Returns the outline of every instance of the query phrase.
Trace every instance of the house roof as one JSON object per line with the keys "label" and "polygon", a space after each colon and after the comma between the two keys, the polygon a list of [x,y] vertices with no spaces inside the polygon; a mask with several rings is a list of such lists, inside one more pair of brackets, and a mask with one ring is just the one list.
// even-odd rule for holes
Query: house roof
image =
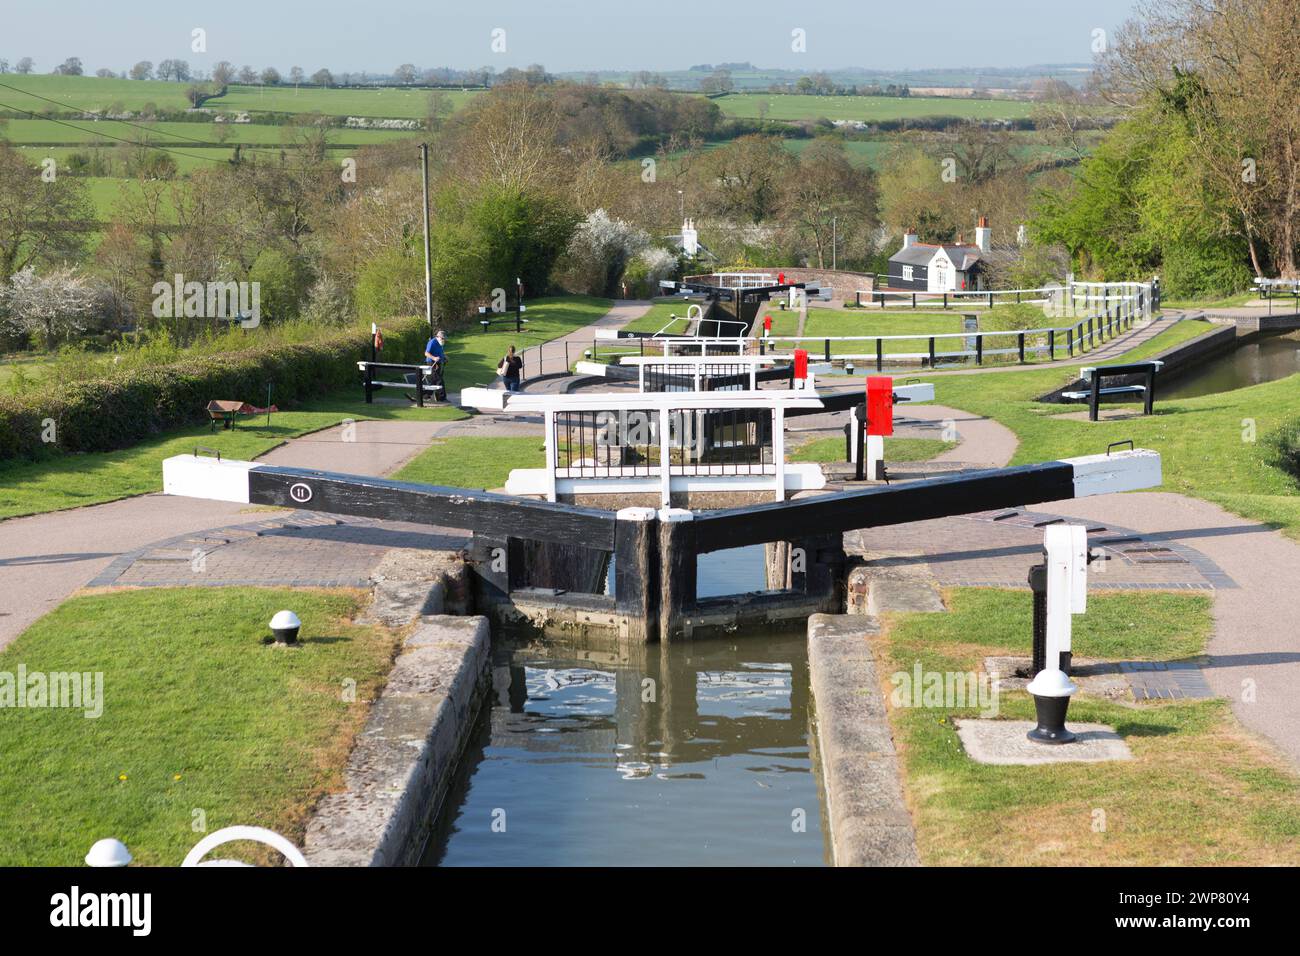
{"label": "house roof", "polygon": [[976,245],[951,243],[941,244],[915,243],[901,250],[890,257],[890,262],[915,265],[927,265],[941,248],[958,271],[966,271],[977,263],[982,257],[983,251]]}

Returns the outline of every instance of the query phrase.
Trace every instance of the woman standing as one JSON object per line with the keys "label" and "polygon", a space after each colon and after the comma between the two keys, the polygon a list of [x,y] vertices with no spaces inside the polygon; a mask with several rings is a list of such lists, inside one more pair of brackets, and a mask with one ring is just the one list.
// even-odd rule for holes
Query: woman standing
{"label": "woman standing", "polygon": [[498,367],[508,392],[518,392],[523,378],[523,362],[521,357],[517,355],[515,346],[511,345]]}

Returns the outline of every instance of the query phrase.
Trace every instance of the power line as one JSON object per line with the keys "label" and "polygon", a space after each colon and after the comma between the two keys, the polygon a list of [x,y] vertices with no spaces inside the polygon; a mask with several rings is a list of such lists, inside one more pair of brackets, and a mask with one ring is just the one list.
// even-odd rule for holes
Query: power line
{"label": "power line", "polygon": [[[65,121],[39,116],[31,111],[0,102],[0,108],[26,114],[34,119],[52,123],[95,136],[106,138],[133,147],[153,149],[178,156],[220,164],[233,164],[232,160],[219,157],[203,156],[148,142],[141,142],[120,137],[97,130],[88,129]],[[254,153],[260,149],[264,152],[278,148],[272,144],[237,143],[228,145],[224,144],[213,144],[207,141],[194,140],[197,142],[204,142],[208,145],[223,148],[230,148],[234,147]],[[306,165],[289,165],[281,163],[278,168],[301,171],[309,171],[320,168]],[[281,150],[298,147],[279,146]]]}
{"label": "power line", "polygon": [[[152,130],[144,125],[117,118],[108,117],[102,121],[113,122],[154,133],[205,145],[212,145],[211,141],[187,136],[164,130]],[[6,89],[51,103],[80,113],[98,115],[100,111],[85,109],[48,97],[0,82],[0,88]],[[33,117],[38,118],[34,112],[23,110]]]}
{"label": "power line", "polygon": [[39,119],[95,136],[99,136],[132,146],[137,146],[155,149],[181,156],[211,162],[223,163],[227,161],[217,157],[201,156],[176,150],[155,144],[137,142],[100,131],[90,130],[65,121],[44,117],[39,117],[32,111],[0,102],[0,108],[11,110],[20,113],[25,113],[34,119]]}
{"label": "power line", "polygon": [[[50,122],[94,136],[99,136],[132,146],[150,148],[188,158],[221,164],[230,163],[227,159],[184,152],[154,143],[133,141],[97,130],[88,129],[65,121],[39,115],[31,110],[0,103],[0,108],[22,113],[34,119]],[[231,148],[227,145],[183,135],[124,120],[108,118],[103,122],[115,122],[138,129],[150,134],[169,136],[209,147]],[[1,82],[0,87],[85,114],[98,114],[98,111],[85,109]],[[271,144],[235,143],[242,150],[246,147],[253,153],[259,149],[272,150],[277,148]],[[288,166],[282,163],[281,168],[303,171],[309,171],[316,167],[302,165]],[[293,148],[281,145],[279,149]]]}

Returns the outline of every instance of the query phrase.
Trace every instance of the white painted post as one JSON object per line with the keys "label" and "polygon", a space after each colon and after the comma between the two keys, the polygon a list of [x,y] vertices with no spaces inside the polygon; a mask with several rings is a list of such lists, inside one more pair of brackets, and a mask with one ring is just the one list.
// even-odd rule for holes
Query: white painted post
{"label": "white painted post", "polygon": [[866,477],[870,480],[882,480],[884,476],[884,455],[883,436],[877,435],[868,435],[866,439]]}
{"label": "white painted post", "polygon": [[849,451],[848,462],[851,464],[856,464],[858,451],[858,437],[861,432],[861,423],[858,417],[856,406],[850,409],[850,419],[849,424],[850,430]]}
{"label": "white painted post", "polygon": [[1088,550],[1085,527],[1080,525],[1054,525],[1045,530],[1047,605],[1046,653],[1044,667],[1025,688],[1035,699],[1037,726],[1027,734],[1031,741],[1047,744],[1066,744],[1076,739],[1064,724],[1070,698],[1078,689],[1063,669],[1061,655],[1071,650],[1071,615],[1086,610],[1086,573]]}
{"label": "white painted post", "polygon": [[775,490],[775,500],[782,503],[785,499],[784,482],[785,463],[784,458],[784,407],[777,403],[772,410],[772,419],[773,453],[776,483]]}
{"label": "white painted post", "polygon": [[666,406],[660,409],[659,423],[660,431],[659,441],[660,453],[661,495],[661,504],[665,509],[671,506],[671,446],[669,430],[670,411]]}
{"label": "white painted post", "polygon": [[638,367],[638,388],[639,392],[644,393],[645,391],[645,365],[641,363]]}
{"label": "white painted post", "polygon": [[548,501],[556,502],[556,472],[558,465],[558,443],[554,409],[547,409],[544,414],[546,468],[547,478],[546,496]]}

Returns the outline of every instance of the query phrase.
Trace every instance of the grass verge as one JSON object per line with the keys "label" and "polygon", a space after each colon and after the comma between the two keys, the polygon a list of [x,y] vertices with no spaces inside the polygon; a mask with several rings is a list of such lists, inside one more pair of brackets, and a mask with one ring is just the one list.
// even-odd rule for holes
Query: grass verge
{"label": "grass verge", "polygon": [[395,474],[398,479],[436,485],[486,490],[503,487],[512,468],[539,468],[545,465],[544,444],[542,436],[532,437],[458,437],[436,440]]}
{"label": "grass verge", "polygon": [[[0,710],[0,745],[9,771],[0,775],[0,865],[78,866],[94,841],[111,835],[125,842],[139,864],[177,866],[202,833],[193,828],[200,810],[206,831],[236,824],[268,826],[300,844],[310,811],[321,796],[341,784],[343,765],[399,645],[395,632],[352,623],[361,597],[355,592],[233,588],[179,588],[95,594],[74,598],[33,625],[0,655],[0,672],[59,672],[102,673],[102,715],[90,720],[81,710],[49,707]],[[303,620],[303,645],[296,649],[262,645],[270,615],[288,606]],[[355,681],[354,703],[345,700],[348,681]]]}
{"label": "grass verge", "polygon": [[[891,708],[889,716],[899,750],[922,862],[929,865],[1295,865],[1300,859],[1300,781],[1284,760],[1244,733],[1224,700],[1179,701],[1134,706],[1077,695],[1070,706],[1070,721],[1109,723],[1127,740],[1135,759],[1125,762],[992,767],[968,760],[955,731],[954,719],[977,717],[977,708]],[[1032,602],[1028,591],[957,589],[946,594],[951,613],[891,616],[877,648],[885,696],[890,695],[889,673],[912,670],[918,660],[925,671],[964,673],[979,669],[985,655],[1027,653]],[[1202,596],[1145,592],[1089,595],[1089,614],[1075,618],[1075,654],[1115,659],[1185,657],[1200,650],[1211,627],[1209,599]],[[1031,697],[1019,691],[1000,694],[999,719],[1029,720],[1034,716]]]}
{"label": "grass verge", "polygon": [[346,419],[456,420],[468,416],[457,408],[441,406],[422,409],[364,403],[351,389],[347,394],[336,394],[302,404],[298,409],[272,414],[269,427],[263,415],[244,420],[233,429],[212,431],[206,426],[193,426],[174,430],[126,449],[106,453],[59,454],[37,461],[11,461],[0,463],[0,518],[37,514],[111,501],[161,489],[161,461],[170,456],[191,452],[199,445],[219,450],[224,457],[249,461],[289,439],[337,424]]}
{"label": "grass verge", "polygon": [[[525,302],[528,323],[520,334],[513,330],[513,313],[495,317],[501,325],[485,333],[476,326],[450,333],[446,345],[447,357],[446,386],[452,390],[492,383],[496,378],[496,367],[511,344],[520,352],[592,324],[613,306],[612,300],[583,296],[562,296]],[[533,354],[525,357],[525,375],[535,375],[537,359]]]}

